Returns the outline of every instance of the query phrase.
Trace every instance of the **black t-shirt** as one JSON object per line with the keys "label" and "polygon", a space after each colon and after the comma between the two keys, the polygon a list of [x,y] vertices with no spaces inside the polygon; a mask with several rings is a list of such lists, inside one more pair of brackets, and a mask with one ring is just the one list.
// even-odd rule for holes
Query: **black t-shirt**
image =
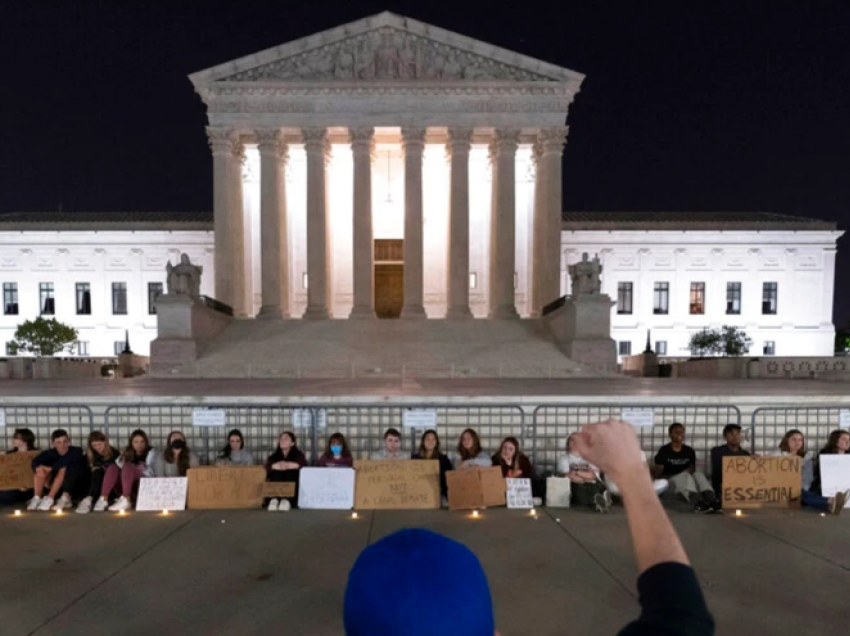
{"label": "black t-shirt", "polygon": [[695,468],[696,464],[696,455],[694,450],[689,446],[683,444],[681,450],[677,452],[673,450],[671,442],[661,447],[655,457],[654,461],[656,465],[660,465],[664,466],[662,475],[665,477],[671,477],[679,474],[690,468]]}

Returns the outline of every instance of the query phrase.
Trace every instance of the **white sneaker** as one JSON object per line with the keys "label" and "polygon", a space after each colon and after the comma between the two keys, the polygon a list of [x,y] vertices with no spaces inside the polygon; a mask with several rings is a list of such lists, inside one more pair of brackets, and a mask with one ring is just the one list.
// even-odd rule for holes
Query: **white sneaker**
{"label": "white sneaker", "polygon": [[38,503],[36,510],[44,512],[49,512],[54,504],[54,499],[48,496],[41,499],[40,503]]}
{"label": "white sneaker", "polygon": [[129,499],[122,495],[117,501],[107,508],[110,511],[118,511],[127,510],[131,509],[132,505]]}
{"label": "white sneaker", "polygon": [[27,506],[27,511],[36,511],[41,501],[41,497],[35,496],[30,500],[28,501]]}
{"label": "white sneaker", "polygon": [[279,500],[274,498],[272,499],[271,499],[268,505],[267,510],[271,512],[275,512],[279,510]]}
{"label": "white sneaker", "polygon": [[95,503],[93,508],[94,512],[101,512],[105,511],[108,507],[108,500],[104,497],[101,496]]}
{"label": "white sneaker", "polygon": [[85,497],[79,504],[76,510],[76,514],[87,514],[91,511],[92,507],[92,497]]}
{"label": "white sneaker", "polygon": [[669,482],[667,479],[657,479],[653,481],[655,493],[660,496],[666,492],[668,488]]}
{"label": "white sneaker", "polygon": [[286,512],[290,511],[291,507],[291,506],[290,502],[286,499],[281,499],[279,505],[278,510]]}
{"label": "white sneaker", "polygon": [[63,493],[55,504],[51,508],[52,511],[63,511],[72,507],[72,501],[70,495],[67,493]]}

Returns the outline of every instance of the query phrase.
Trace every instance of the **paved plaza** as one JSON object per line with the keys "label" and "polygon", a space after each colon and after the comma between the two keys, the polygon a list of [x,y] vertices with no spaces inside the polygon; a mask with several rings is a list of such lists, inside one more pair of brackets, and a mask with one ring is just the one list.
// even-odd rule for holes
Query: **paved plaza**
{"label": "paved plaza", "polygon": [[[0,632],[5,636],[228,634],[240,635],[281,633],[317,636],[342,634],[341,606],[347,573],[361,548],[404,526],[425,526],[468,544],[481,559],[493,590],[498,626],[504,636],[584,634],[613,634],[637,613],[634,562],[623,508],[616,507],[609,516],[575,510],[541,510],[537,521],[521,510],[492,509],[475,521],[466,514],[443,511],[363,511],[355,521],[345,512],[296,511],[276,514],[263,511],[178,512],[167,517],[152,513],[65,515],[29,514],[14,518],[6,508],[0,518],[0,542],[5,566],[0,572]],[[850,588],[850,515],[826,518],[807,511],[763,511],[742,516],[696,516],[672,503],[669,512],[698,573],[721,635],[846,634],[850,610],[847,593]],[[440,608],[422,608],[423,619]]]}

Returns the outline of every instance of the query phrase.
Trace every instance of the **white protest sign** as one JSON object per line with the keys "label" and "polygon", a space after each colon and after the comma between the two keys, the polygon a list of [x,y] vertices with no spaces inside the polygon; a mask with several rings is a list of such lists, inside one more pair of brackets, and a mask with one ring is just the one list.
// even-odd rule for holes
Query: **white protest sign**
{"label": "white protest sign", "polygon": [[4,408],[0,408],[0,427],[5,427],[6,425],[6,412]]}
{"label": "white protest sign", "polygon": [[312,426],[314,413],[316,418],[316,426],[319,428],[326,428],[327,424],[327,413],[326,409],[315,409],[299,408],[292,411],[291,419],[293,428],[309,428]]}
{"label": "white protest sign", "polygon": [[434,409],[404,409],[402,416],[402,425],[404,428],[427,429],[437,429],[437,411]]}
{"label": "white protest sign", "polygon": [[569,478],[552,477],[548,477],[546,481],[547,486],[546,495],[546,506],[550,508],[569,508],[571,497],[571,482]]}
{"label": "white protest sign", "polygon": [[820,464],[821,484],[822,495],[825,497],[832,497],[838,492],[843,492],[850,489],[850,455],[825,455],[821,454],[818,460]]}
{"label": "white protest sign", "polygon": [[309,509],[325,509],[346,510],[354,507],[355,472],[353,468],[339,467],[313,468],[301,468],[299,480],[298,495],[298,504],[300,508]]}
{"label": "white protest sign", "polygon": [[226,415],[224,409],[204,409],[194,409],[192,413],[192,425],[200,427],[224,427],[226,422]]}
{"label": "white protest sign", "polygon": [[136,507],[136,511],[148,511],[177,510],[181,511],[186,509],[187,488],[188,480],[185,476],[175,478],[141,478]]}
{"label": "white protest sign", "polygon": [[654,412],[652,409],[634,408],[622,408],[620,418],[636,427],[650,427],[654,426]]}
{"label": "white protest sign", "polygon": [[846,409],[841,409],[839,412],[839,428],[847,430],[846,429],[850,428],[850,410]]}
{"label": "white protest sign", "polygon": [[530,509],[534,507],[532,495],[531,482],[530,478],[506,478],[506,484],[507,488],[506,495],[507,508],[524,509]]}

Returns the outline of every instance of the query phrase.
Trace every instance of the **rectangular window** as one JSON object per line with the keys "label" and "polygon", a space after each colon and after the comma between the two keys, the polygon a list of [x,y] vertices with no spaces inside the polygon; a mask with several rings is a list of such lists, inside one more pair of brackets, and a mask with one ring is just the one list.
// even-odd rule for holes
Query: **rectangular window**
{"label": "rectangular window", "polygon": [[14,341],[7,341],[5,347],[5,356],[16,356],[18,353],[17,347],[15,345]]}
{"label": "rectangular window", "polygon": [[700,315],[705,313],[705,282],[692,282],[690,286],[690,314],[695,315]]}
{"label": "rectangular window", "polygon": [[656,341],[655,346],[655,353],[660,356],[663,355],[667,355],[667,341]]}
{"label": "rectangular window", "polygon": [[91,300],[90,283],[82,283],[78,282],[76,285],[76,315],[91,315]]}
{"label": "rectangular window", "polygon": [[112,311],[113,315],[127,315],[127,284],[124,282],[112,282]]}
{"label": "rectangular window", "polygon": [[75,352],[77,356],[90,356],[89,349],[89,341],[77,341],[75,348]]}
{"label": "rectangular window", "polygon": [[39,299],[40,315],[55,315],[54,284],[52,283],[39,283]]}
{"label": "rectangular window", "polygon": [[669,313],[669,282],[655,282],[654,286],[653,303],[653,313],[657,315],[665,315]]}
{"label": "rectangular window", "polygon": [[633,282],[619,282],[618,285],[617,313],[623,315],[630,315],[633,311]]}
{"label": "rectangular window", "polygon": [[3,304],[3,313],[6,315],[18,315],[19,311],[18,304],[18,288],[17,283],[3,283],[3,295],[4,299]]}
{"label": "rectangular window", "polygon": [[767,315],[776,315],[778,306],[778,284],[775,282],[764,282],[763,287],[762,314]]}
{"label": "rectangular window", "polygon": [[148,283],[148,313],[152,315],[156,314],[156,300],[163,292],[163,284],[158,282]]}
{"label": "rectangular window", "polygon": [[124,349],[125,343],[124,341],[114,341],[114,355],[118,356],[119,355],[121,354]]}
{"label": "rectangular window", "polygon": [[763,350],[763,355],[775,355],[775,341],[764,341]]}
{"label": "rectangular window", "polygon": [[726,315],[740,315],[741,311],[741,296],[742,286],[740,282],[727,282],[726,303]]}
{"label": "rectangular window", "polygon": [[619,341],[619,355],[631,355],[631,341]]}

